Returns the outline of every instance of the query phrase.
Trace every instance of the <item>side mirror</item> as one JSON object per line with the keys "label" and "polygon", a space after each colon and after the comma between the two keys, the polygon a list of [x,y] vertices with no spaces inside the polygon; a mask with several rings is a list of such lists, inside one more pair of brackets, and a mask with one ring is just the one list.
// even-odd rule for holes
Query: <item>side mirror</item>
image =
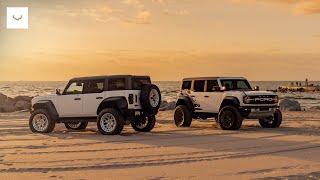
{"label": "side mirror", "polygon": [[60,89],[56,89],[56,93],[57,95],[61,95],[61,90]]}
{"label": "side mirror", "polygon": [[254,89],[254,91],[259,91],[260,90],[259,86],[255,86]]}

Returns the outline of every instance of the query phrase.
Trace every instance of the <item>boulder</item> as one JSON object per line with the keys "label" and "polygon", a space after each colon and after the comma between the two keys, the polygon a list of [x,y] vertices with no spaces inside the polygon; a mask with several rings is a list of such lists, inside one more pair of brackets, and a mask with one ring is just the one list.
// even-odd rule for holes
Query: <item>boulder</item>
{"label": "boulder", "polygon": [[15,108],[15,110],[24,110],[31,109],[31,102],[29,101],[20,100],[16,102],[14,106]]}
{"label": "boulder", "polygon": [[22,110],[26,110],[31,108],[31,101],[32,97],[24,96],[18,96],[14,98],[7,97],[6,95],[0,93],[0,112],[12,112]]}
{"label": "boulder", "polygon": [[31,101],[33,97],[25,96],[18,96],[12,99],[17,102],[20,101],[24,101],[31,102]]}
{"label": "boulder", "polygon": [[173,102],[162,101],[161,105],[160,106],[159,111],[164,111],[171,110],[175,109],[176,102],[172,101]]}
{"label": "boulder", "polygon": [[15,111],[15,109],[14,104],[15,104],[12,98],[8,97],[5,95],[0,93],[0,112],[11,112]]}
{"label": "boulder", "polygon": [[0,105],[3,105],[9,102],[13,102],[13,99],[5,95],[0,93]]}
{"label": "boulder", "polygon": [[284,111],[301,111],[301,106],[299,102],[295,100],[291,99],[281,99],[279,105],[280,105],[280,109]]}
{"label": "boulder", "polygon": [[8,97],[5,95],[1,93],[0,94],[0,105],[4,104],[4,103],[7,99]]}
{"label": "boulder", "polygon": [[12,101],[6,101],[6,102],[0,105],[0,112],[14,112],[15,110],[14,102]]}

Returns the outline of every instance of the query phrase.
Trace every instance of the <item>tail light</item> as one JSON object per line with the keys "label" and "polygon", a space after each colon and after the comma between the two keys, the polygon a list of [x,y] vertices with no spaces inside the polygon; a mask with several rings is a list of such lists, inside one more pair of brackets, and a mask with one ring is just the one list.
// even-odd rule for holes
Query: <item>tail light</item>
{"label": "tail light", "polygon": [[129,104],[133,104],[134,102],[134,95],[133,94],[129,94],[128,100],[129,102]]}

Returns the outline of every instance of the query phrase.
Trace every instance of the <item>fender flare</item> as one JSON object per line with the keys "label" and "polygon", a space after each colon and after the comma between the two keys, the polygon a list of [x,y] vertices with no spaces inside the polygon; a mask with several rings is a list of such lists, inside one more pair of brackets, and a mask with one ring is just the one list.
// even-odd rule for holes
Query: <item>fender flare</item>
{"label": "fender flare", "polygon": [[176,107],[179,105],[186,105],[188,109],[192,111],[193,112],[195,110],[193,102],[190,97],[181,96],[183,97],[179,97],[176,103]]}
{"label": "fender flare", "polygon": [[37,102],[33,105],[33,109],[46,109],[51,116],[54,120],[58,120],[59,119],[59,115],[55,107],[55,106],[51,100],[41,100]]}
{"label": "fender flare", "polygon": [[128,103],[125,97],[121,96],[117,97],[110,97],[103,100],[99,105],[96,113],[98,114],[105,108],[115,108],[119,110],[122,113],[126,112],[128,109]]}
{"label": "fender flare", "polygon": [[221,104],[220,109],[225,106],[228,105],[232,105],[238,107],[240,106],[240,102],[238,98],[233,96],[226,96],[223,100]]}

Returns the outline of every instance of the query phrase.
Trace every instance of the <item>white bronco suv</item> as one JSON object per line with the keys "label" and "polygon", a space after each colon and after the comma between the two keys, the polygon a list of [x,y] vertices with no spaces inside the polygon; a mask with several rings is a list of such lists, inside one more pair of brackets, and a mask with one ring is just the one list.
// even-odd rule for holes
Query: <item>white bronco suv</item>
{"label": "white bronco suv", "polygon": [[120,134],[122,130],[126,120],[129,120],[133,128],[137,131],[147,132],[152,130],[155,124],[155,117],[161,104],[161,96],[159,88],[156,85],[152,84],[149,76],[115,75],[113,76],[102,76],[75,78],[70,80],[63,91],[57,90],[55,95],[39,96],[32,99],[32,109],[31,116],[29,120],[29,126],[32,132],[43,133],[48,133],[53,131],[56,123],[64,123],[67,129],[80,130],[85,129],[89,121],[97,122],[97,127],[102,134],[107,135]]}
{"label": "white bronco suv", "polygon": [[192,119],[200,119],[215,118],[220,127],[225,130],[235,130],[240,129],[244,118],[251,119],[258,119],[261,126],[265,128],[275,128],[279,127],[282,121],[282,114],[279,109],[278,102],[279,100],[277,95],[273,92],[263,91],[259,91],[259,86],[252,89],[249,83],[245,78],[239,77],[200,77],[198,78],[184,78],[182,84],[181,89],[178,95],[178,98],[174,115],[174,119],[176,126],[188,127],[191,125]]}

